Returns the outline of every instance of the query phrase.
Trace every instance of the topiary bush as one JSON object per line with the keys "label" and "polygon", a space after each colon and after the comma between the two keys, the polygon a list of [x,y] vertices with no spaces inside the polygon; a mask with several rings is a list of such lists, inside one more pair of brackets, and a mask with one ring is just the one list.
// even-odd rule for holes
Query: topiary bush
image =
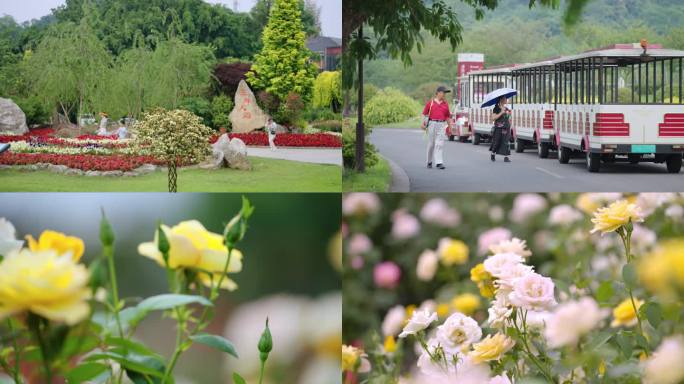
{"label": "topiary bush", "polygon": [[376,94],[373,98],[369,100],[365,107],[365,122],[372,125],[386,124],[400,122],[416,116],[420,113],[420,105],[414,100],[397,89],[388,87]]}

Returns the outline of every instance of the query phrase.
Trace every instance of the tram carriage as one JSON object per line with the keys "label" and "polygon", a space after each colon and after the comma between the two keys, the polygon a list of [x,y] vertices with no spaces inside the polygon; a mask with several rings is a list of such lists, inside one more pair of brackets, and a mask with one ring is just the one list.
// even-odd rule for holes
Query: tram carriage
{"label": "tram carriage", "polygon": [[649,45],[644,41],[639,44],[621,44],[576,55],[553,60],[554,106],[553,120],[556,144],[559,149],[558,159],[562,163],[568,163],[573,152],[584,152],[588,171],[598,172],[602,162],[628,161],[632,163],[647,162],[666,163],[668,172],[677,173],[681,170],[684,147],[684,100],[682,96],[682,62],[684,51],[664,49],[659,45]]}
{"label": "tram carriage", "polygon": [[472,135],[472,125],[469,117],[470,103],[470,96],[468,76],[463,76],[458,78],[458,81],[456,85],[457,89],[454,100],[454,110],[452,114],[452,130],[448,140],[452,141],[457,139],[461,142],[466,142]]}
{"label": "tram carriage", "polygon": [[[469,93],[467,100],[468,104],[468,119],[472,129],[472,145],[478,145],[483,141],[490,141],[493,123],[490,118],[492,107],[482,108],[480,106],[484,100],[484,96],[488,93],[499,88],[506,87],[513,87],[511,76],[511,70],[514,65],[505,66],[470,72],[468,76],[467,86]],[[512,124],[513,133],[516,125]],[[465,83],[462,80],[461,84]]]}

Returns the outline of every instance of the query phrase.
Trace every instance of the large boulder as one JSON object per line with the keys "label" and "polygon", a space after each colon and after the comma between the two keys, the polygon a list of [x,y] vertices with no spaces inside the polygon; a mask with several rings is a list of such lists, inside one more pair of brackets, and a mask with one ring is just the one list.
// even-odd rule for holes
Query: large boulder
{"label": "large boulder", "polygon": [[9,99],[0,98],[0,134],[11,135],[21,135],[28,132],[28,127],[26,121],[26,116],[16,103]]}
{"label": "large boulder", "polygon": [[212,146],[212,154],[208,157],[204,163],[200,164],[200,168],[205,169],[216,169],[225,166],[233,169],[246,170],[251,170],[252,168],[251,164],[247,156],[247,148],[244,142],[237,138],[230,140],[228,134],[222,134],[219,138]]}
{"label": "large boulder", "polygon": [[235,106],[229,117],[232,124],[232,131],[236,133],[247,133],[265,127],[267,116],[257,104],[256,97],[243,79],[239,84],[235,97]]}

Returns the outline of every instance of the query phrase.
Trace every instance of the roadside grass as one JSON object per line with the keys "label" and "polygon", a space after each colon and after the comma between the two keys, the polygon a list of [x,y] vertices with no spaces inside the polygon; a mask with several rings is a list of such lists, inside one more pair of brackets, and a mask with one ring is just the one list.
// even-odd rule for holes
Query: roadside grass
{"label": "roadside grass", "polygon": [[374,166],[368,169],[363,173],[358,173],[352,170],[345,169],[343,173],[342,184],[342,190],[345,192],[388,192],[391,181],[391,172],[389,164],[384,158],[380,157],[378,163]]}

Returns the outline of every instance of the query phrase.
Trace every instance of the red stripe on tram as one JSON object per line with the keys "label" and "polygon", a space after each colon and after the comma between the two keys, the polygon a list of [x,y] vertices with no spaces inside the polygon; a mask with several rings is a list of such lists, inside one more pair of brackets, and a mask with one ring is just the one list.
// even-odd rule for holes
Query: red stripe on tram
{"label": "red stripe on tram", "polygon": [[629,136],[630,129],[629,124],[624,122],[624,114],[620,113],[596,113],[596,121],[593,126],[594,132],[594,136]]}
{"label": "red stripe on tram", "polygon": [[676,113],[669,113],[664,115],[664,123],[659,123],[659,136],[668,137],[677,137],[684,136],[684,114]]}

